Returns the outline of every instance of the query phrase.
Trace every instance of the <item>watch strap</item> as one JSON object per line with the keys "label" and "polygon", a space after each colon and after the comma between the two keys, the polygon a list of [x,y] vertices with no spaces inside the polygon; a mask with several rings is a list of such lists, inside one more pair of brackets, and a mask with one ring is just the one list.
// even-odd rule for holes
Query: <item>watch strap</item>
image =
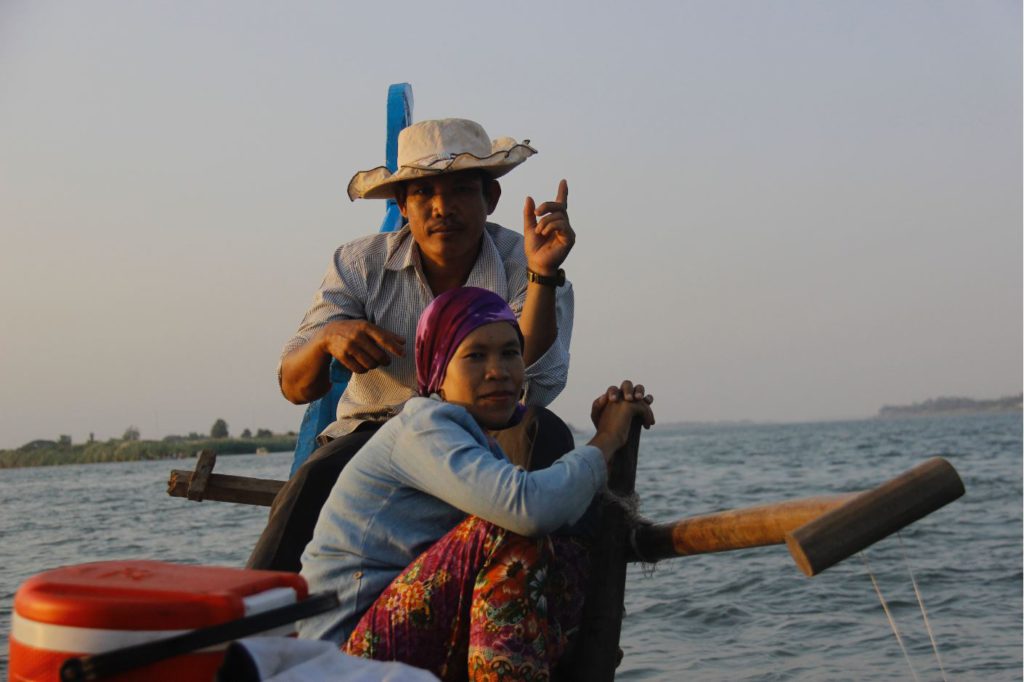
{"label": "watch strap", "polygon": [[563,269],[559,268],[556,275],[550,276],[541,275],[527,268],[527,280],[541,285],[555,287],[562,287],[565,283],[565,273]]}

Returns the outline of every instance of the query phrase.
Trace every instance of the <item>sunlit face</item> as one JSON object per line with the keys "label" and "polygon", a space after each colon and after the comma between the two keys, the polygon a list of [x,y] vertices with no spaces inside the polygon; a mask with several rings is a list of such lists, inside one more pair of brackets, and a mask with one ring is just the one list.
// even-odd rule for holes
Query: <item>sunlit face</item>
{"label": "sunlit face", "polygon": [[487,217],[495,209],[501,188],[492,180],[486,180],[478,171],[463,171],[407,181],[396,193],[396,201],[403,216],[408,219],[409,227],[422,255],[433,264],[442,265],[454,262],[471,261],[476,258]]}
{"label": "sunlit face", "polygon": [[440,394],[448,402],[464,406],[482,427],[493,429],[505,427],[513,416],[523,384],[525,370],[519,337],[512,325],[506,322],[495,322],[478,327],[464,339],[449,362],[444,379],[440,387]]}

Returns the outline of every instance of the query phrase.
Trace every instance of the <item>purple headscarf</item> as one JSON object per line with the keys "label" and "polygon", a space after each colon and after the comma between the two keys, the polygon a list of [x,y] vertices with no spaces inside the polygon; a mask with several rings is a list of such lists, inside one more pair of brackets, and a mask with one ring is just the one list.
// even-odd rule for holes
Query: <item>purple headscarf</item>
{"label": "purple headscarf", "polygon": [[522,345],[523,339],[516,317],[503,298],[488,290],[474,287],[463,287],[450,290],[438,296],[428,305],[419,318],[416,332],[415,351],[418,394],[425,397],[437,392],[445,377],[447,366],[459,345],[474,330],[484,325],[496,322],[508,322],[514,327]]}

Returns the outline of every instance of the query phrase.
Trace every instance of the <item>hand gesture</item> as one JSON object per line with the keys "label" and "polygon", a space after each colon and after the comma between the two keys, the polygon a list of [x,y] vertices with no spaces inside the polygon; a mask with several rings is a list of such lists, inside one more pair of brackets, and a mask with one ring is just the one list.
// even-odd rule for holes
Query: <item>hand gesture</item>
{"label": "hand gesture", "polygon": [[654,399],[653,395],[647,394],[642,384],[635,385],[630,381],[625,379],[619,387],[609,386],[607,390],[595,399],[592,405],[591,418],[598,431],[590,443],[600,448],[609,462],[612,455],[626,443],[630,427],[634,417],[640,417],[644,428],[649,428],[655,423],[654,414],[650,407]]}
{"label": "hand gesture", "polygon": [[524,221],[524,246],[528,269],[546,276],[553,276],[565,260],[573,246],[575,241],[575,234],[570,224],[567,209],[568,186],[566,180],[562,179],[559,184],[555,201],[548,201],[536,206],[532,197],[528,196],[525,201],[523,213]]}
{"label": "hand gesture", "polygon": [[319,334],[319,342],[324,352],[334,357],[343,365],[354,373],[361,374],[381,366],[389,366],[392,356],[405,356],[405,338],[393,333],[364,320],[343,320],[333,322],[324,327]]}

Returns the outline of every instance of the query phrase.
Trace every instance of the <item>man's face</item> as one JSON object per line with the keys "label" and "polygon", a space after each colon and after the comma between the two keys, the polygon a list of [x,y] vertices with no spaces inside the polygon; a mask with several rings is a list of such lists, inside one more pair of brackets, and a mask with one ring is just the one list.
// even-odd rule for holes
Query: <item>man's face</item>
{"label": "man's face", "polygon": [[408,220],[410,229],[423,257],[436,265],[457,264],[476,258],[487,216],[494,210],[501,190],[496,181],[486,180],[478,171],[462,171],[408,181],[396,194],[396,200],[403,216]]}

